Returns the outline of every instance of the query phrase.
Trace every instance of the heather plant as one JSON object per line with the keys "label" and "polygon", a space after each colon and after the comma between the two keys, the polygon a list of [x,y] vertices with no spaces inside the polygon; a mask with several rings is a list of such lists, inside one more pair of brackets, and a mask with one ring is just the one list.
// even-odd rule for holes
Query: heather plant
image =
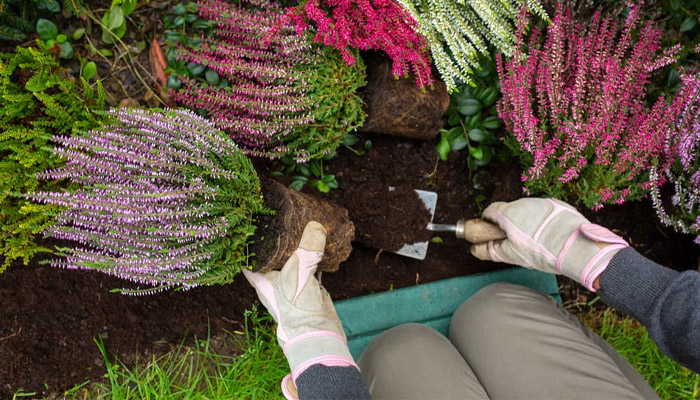
{"label": "heather plant", "polygon": [[[650,177],[652,184],[651,197],[658,216],[662,223],[673,228],[677,231],[696,235],[695,242],[700,245],[700,75],[682,75],[683,84],[678,95],[690,99],[677,117],[668,137],[665,150],[668,159],[674,160],[672,166],[664,171],[655,167],[651,169]],[[670,203],[666,202],[666,207],[659,186],[666,181],[672,187],[674,193],[671,198]]]}
{"label": "heather plant", "polygon": [[678,95],[671,105],[659,98],[651,108],[647,106],[645,96],[652,72],[672,62],[675,49],[660,51],[661,31],[647,23],[639,28],[638,8],[633,7],[621,32],[617,35],[615,23],[596,14],[588,29],[575,23],[569,11],[558,10],[556,17],[544,36],[536,26],[528,40],[524,35],[529,19],[524,11],[519,20],[512,59],[501,63],[499,55],[499,73],[503,96],[498,112],[511,133],[506,142],[520,156],[526,169],[522,175],[526,193],[569,198],[595,209],[611,203],[620,203],[642,197],[652,185],[647,174],[663,151],[665,134],[687,99]]}
{"label": "heather plant", "polygon": [[396,77],[414,75],[419,89],[433,84],[433,79],[426,40],[417,31],[418,25],[415,19],[395,0],[304,0],[299,6],[289,9],[279,23],[283,28],[290,22],[296,24],[297,31],[301,36],[304,31],[314,29],[315,42],[334,47],[340,51],[345,62],[350,65],[356,62],[358,58],[352,49],[384,51],[393,61],[392,72]]}
{"label": "heather plant", "polygon": [[336,50],[311,44],[306,38],[296,35],[291,25],[277,30],[276,23],[281,17],[281,11],[275,4],[257,0],[240,6],[224,3],[218,0],[208,0],[197,5],[199,16],[215,21],[216,27],[212,35],[203,37],[200,43],[189,41],[189,46],[180,45],[176,56],[180,63],[179,69],[185,68],[191,73],[182,75],[180,88],[172,94],[173,99],[208,116],[243,148],[246,154],[274,158],[288,155],[300,162],[330,154],[339,145],[345,136],[364,122],[363,102],[356,94],[357,89],[365,84],[365,66],[360,62],[347,67]]}
{"label": "heather plant", "polygon": [[493,46],[506,55],[511,55],[516,22],[518,17],[518,10],[525,5],[542,18],[547,19],[547,15],[537,0],[397,0],[418,23],[417,30],[426,40],[430,48],[434,63],[449,92],[453,92],[463,83],[473,84],[473,72],[479,69],[479,56],[490,56],[489,45]]}
{"label": "heather plant", "polygon": [[52,266],[74,269],[91,269],[139,283],[138,289],[122,289],[124,293],[137,294],[150,293],[171,288],[188,289],[197,286],[230,282],[235,275],[248,265],[247,245],[254,230],[254,214],[266,212],[262,200],[259,181],[250,161],[235,144],[211,123],[189,111],[179,110],[152,111],[137,109],[122,109],[109,111],[110,122],[102,127],[74,137],[57,136],[54,154],[67,160],[64,166],[43,172],[40,177],[46,179],[67,179],[81,187],[72,191],[47,191],[32,193],[32,200],[65,209],[56,216],[57,223],[44,231],[52,237],[77,242],[75,247],[58,249],[64,258],[50,261]]}
{"label": "heather plant", "polygon": [[0,258],[4,259],[0,266],[0,273],[16,259],[22,259],[25,265],[38,253],[51,251],[35,241],[36,234],[53,221],[51,215],[61,208],[56,205],[44,205],[32,204],[20,196],[38,190],[48,191],[61,189],[63,182],[38,180],[35,175],[39,172],[60,165],[62,159],[51,152],[50,138],[54,135],[71,136],[77,131],[90,129],[99,125],[99,117],[88,109],[100,110],[104,103],[104,92],[97,82],[97,99],[92,88],[84,81],[77,83],[59,66],[55,55],[43,49],[17,47],[14,54],[0,53]]}

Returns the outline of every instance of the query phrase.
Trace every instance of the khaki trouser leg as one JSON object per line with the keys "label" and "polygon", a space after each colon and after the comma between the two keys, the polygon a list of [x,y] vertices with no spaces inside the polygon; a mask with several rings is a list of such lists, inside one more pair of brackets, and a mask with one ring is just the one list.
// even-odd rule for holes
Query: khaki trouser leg
{"label": "khaki trouser leg", "polygon": [[471,369],[448,339],[433,329],[421,324],[405,324],[386,331],[373,340],[363,352],[358,361],[364,379],[374,400],[375,399],[484,399],[488,398]]}
{"label": "khaki trouser leg", "polygon": [[470,366],[490,397],[496,399],[648,399],[658,398],[652,389],[627,361],[603,340],[556,303],[554,299],[540,292],[517,285],[505,283],[498,283],[486,287],[467,300],[455,313],[451,321],[450,339]]}

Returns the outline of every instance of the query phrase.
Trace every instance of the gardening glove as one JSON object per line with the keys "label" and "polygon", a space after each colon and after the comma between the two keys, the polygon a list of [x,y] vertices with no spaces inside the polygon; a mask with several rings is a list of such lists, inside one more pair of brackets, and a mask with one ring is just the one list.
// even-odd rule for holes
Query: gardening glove
{"label": "gardening glove", "polygon": [[[482,218],[467,226],[467,236],[474,244],[471,248],[471,253],[478,259],[509,263],[550,273],[562,274],[577,281],[595,293],[593,282],[606,269],[614,255],[620,250],[629,246],[625,240],[603,227],[591,223],[573,207],[561,201],[547,198],[525,198],[512,202],[497,202],[490,205],[484,212]],[[495,223],[503,232],[494,231],[494,225],[487,221]]]}
{"label": "gardening glove", "polygon": [[322,259],[326,238],[326,230],[320,223],[312,221],[307,224],[302,235],[299,247],[286,263],[281,271],[273,271],[266,274],[254,273],[244,270],[244,275],[255,289],[261,301],[277,322],[277,338],[289,363],[291,373],[282,380],[282,388],[284,395],[289,399],[297,399],[296,380],[301,374],[312,365],[321,364],[327,366],[353,366],[359,369],[350,354],[342,326],[329,295],[314,276],[318,264]]}

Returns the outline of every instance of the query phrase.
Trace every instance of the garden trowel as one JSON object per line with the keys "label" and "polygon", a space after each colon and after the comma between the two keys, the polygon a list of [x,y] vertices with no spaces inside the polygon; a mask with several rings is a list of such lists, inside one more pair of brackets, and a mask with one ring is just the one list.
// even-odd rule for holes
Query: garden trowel
{"label": "garden trowel", "polygon": [[[487,223],[479,219],[474,219],[468,220],[460,219],[454,224],[439,224],[433,223],[433,219],[437,203],[437,193],[423,190],[414,189],[430,214],[429,223],[425,229],[436,232],[454,232],[456,238],[466,240],[473,243],[479,241],[477,236],[481,236],[485,234],[489,237],[500,237],[505,238],[506,234],[497,226],[493,224]],[[395,253],[401,255],[421,260],[425,259],[428,249],[429,241],[405,244]],[[475,224],[479,223],[479,229],[475,230],[469,229]],[[486,230],[491,232],[484,232]]]}

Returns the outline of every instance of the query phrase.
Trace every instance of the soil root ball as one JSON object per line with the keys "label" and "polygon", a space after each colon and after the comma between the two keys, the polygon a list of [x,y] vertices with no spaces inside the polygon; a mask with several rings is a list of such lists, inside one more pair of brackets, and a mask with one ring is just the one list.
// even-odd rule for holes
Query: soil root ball
{"label": "soil root ball", "polygon": [[339,264],[348,258],[352,249],[351,242],[354,238],[355,229],[353,224],[348,217],[348,212],[345,208],[325,200],[292,190],[277,182],[267,180],[262,182],[262,188],[266,206],[272,209],[277,213],[258,226],[256,234],[256,241],[253,246],[258,265],[258,272],[266,272],[281,269],[289,258],[298,247],[304,228],[309,221],[317,221],[327,229],[326,245],[323,258],[318,267],[318,271],[330,272],[338,270]]}
{"label": "soil root ball", "polygon": [[443,82],[436,80],[433,87],[428,87],[423,91],[419,90],[414,79],[410,78],[395,78],[392,73],[392,61],[387,57],[377,53],[367,53],[365,58],[367,63],[367,85],[358,93],[367,105],[367,117],[364,125],[360,128],[360,132],[370,132],[410,138],[427,140],[436,137],[443,125],[442,118],[449,105],[449,95]]}

